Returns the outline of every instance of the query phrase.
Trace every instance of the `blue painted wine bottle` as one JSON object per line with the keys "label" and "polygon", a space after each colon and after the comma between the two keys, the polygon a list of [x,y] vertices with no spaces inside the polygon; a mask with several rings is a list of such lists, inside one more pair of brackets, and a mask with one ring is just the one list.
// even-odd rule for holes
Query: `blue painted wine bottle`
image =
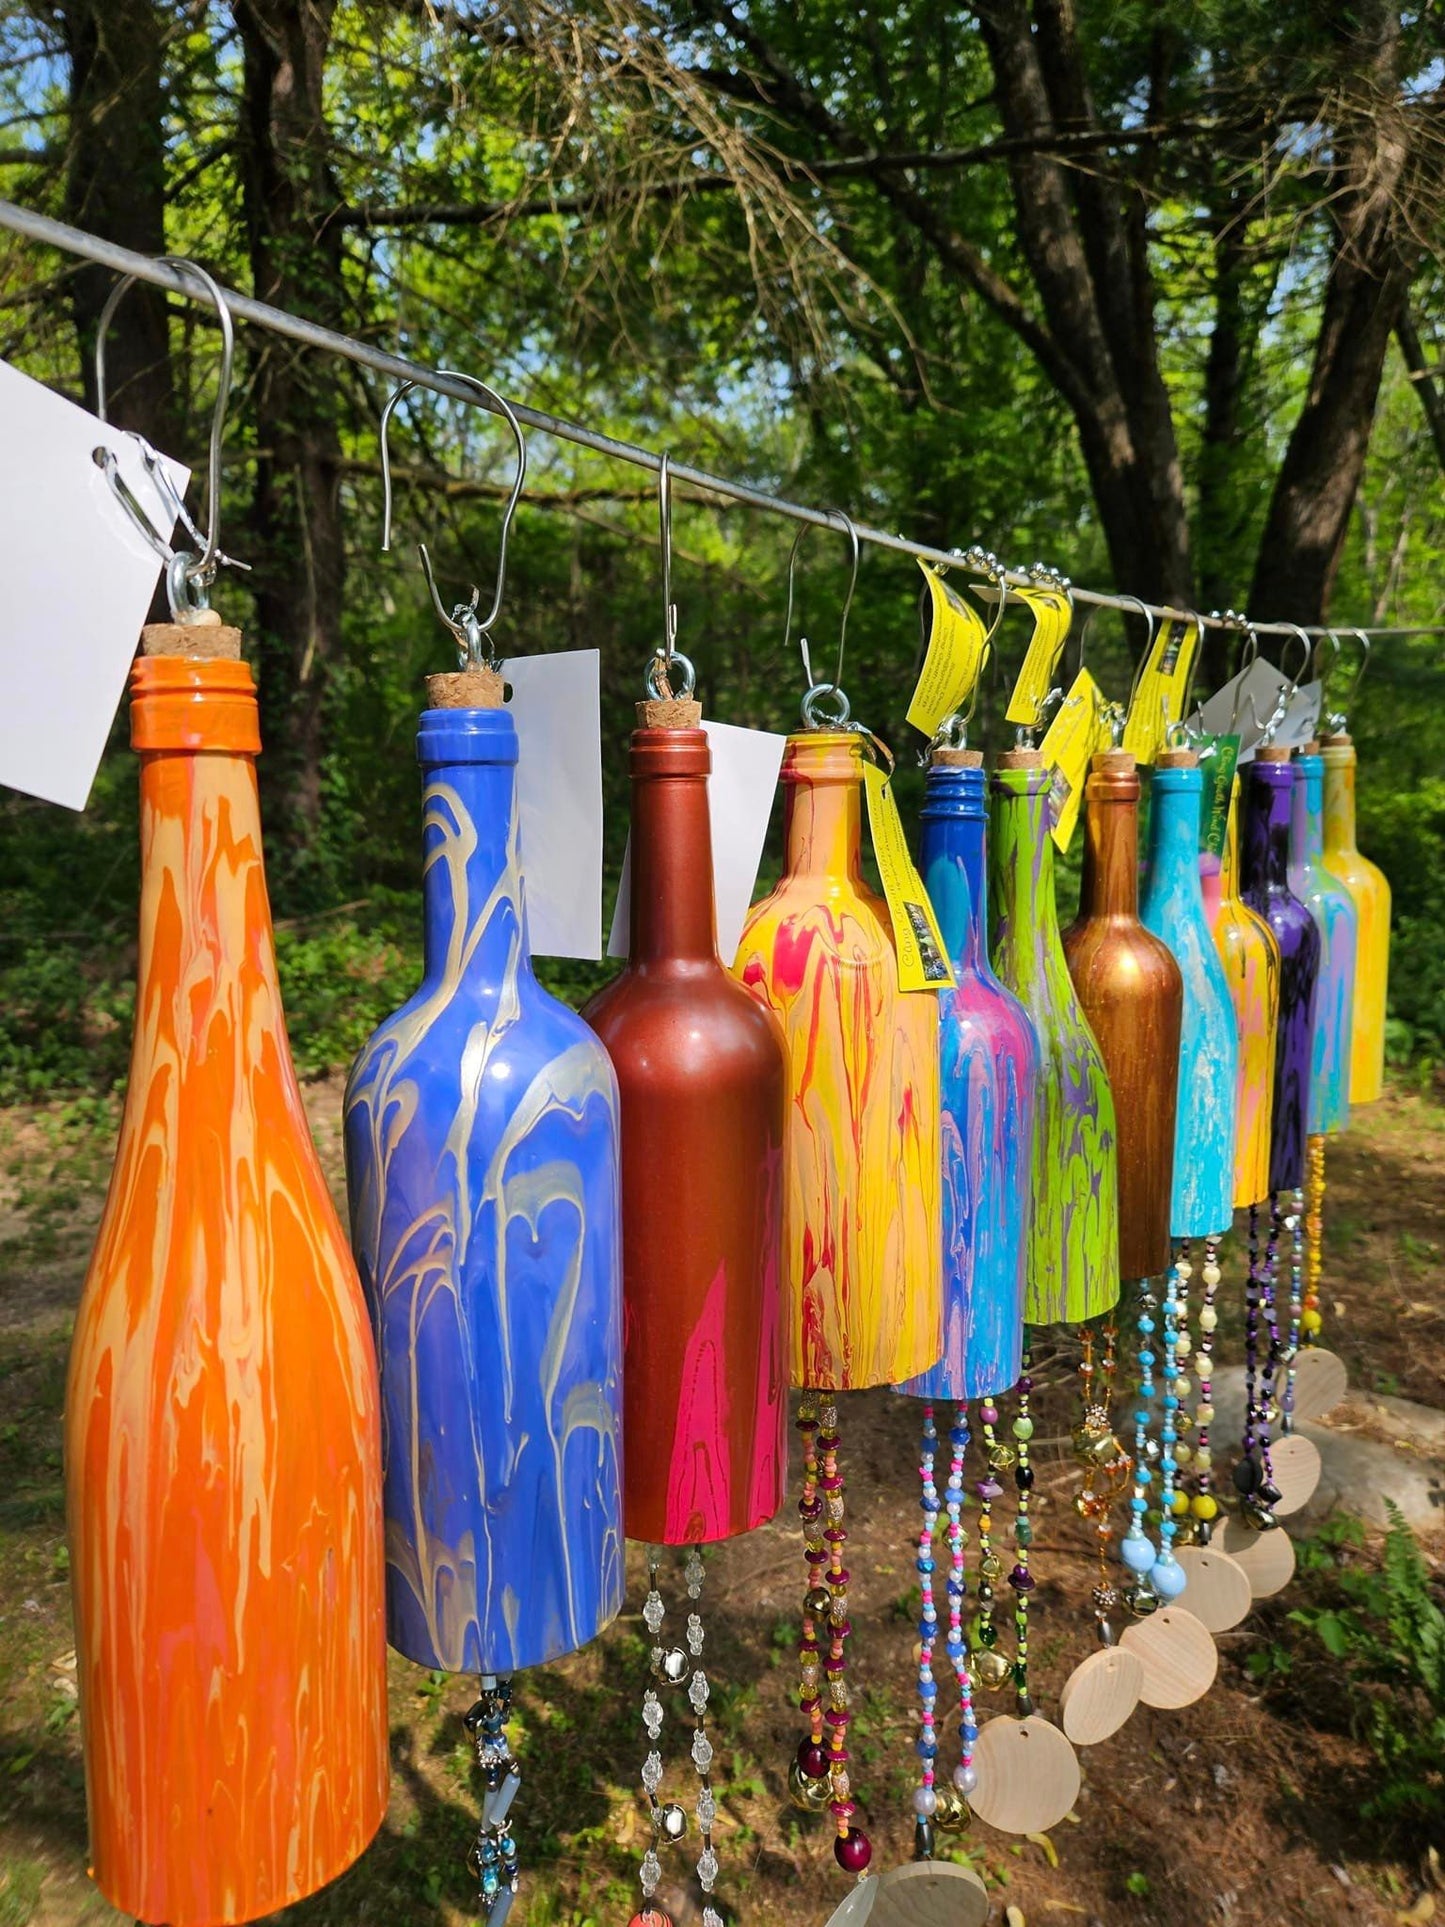
{"label": "blue painted wine bottle", "polygon": [[1348,1127],[1359,919],[1355,901],[1347,887],[1325,867],[1323,849],[1323,760],[1313,742],[1296,751],[1293,767],[1288,878],[1291,891],[1310,911],[1320,932],[1322,947],[1314,1014],[1307,1135],[1334,1134]]}
{"label": "blue painted wine bottle", "polygon": [[943,1226],[944,1352],[939,1364],[903,1384],[902,1391],[934,1401],[994,1396],[1015,1384],[1021,1369],[1024,1299],[1031,1233],[1035,1105],[1041,1049],[1024,1005],[996,978],[988,959],[985,848],[987,780],[977,751],[935,750],[922,811],[921,868],[955,969],[956,985],[939,993]]}
{"label": "blue painted wine bottle", "polygon": [[1198,831],[1203,778],[1194,751],[1183,749],[1162,751],[1156,763],[1150,798],[1149,868],[1141,911],[1144,926],[1168,945],[1180,967],[1184,994],[1171,1207],[1171,1237],[1188,1239],[1222,1235],[1231,1226],[1239,1048],[1237,1025],[1228,983],[1205,910],[1198,859]]}
{"label": "blue painted wine bottle", "polygon": [[517,736],[494,675],[429,678],[432,703],[419,720],[418,753],[424,774],[424,978],[416,994],[378,1029],[355,1063],[346,1091],[344,1135],[354,1246],[374,1321],[381,1378],[389,1640],[410,1659],[434,1669],[501,1673],[549,1660],[586,1644],[617,1615],[624,1591],[621,1497],[621,1289],[617,1090],[609,1058],[591,1029],[536,982],[527,942],[515,782]]}

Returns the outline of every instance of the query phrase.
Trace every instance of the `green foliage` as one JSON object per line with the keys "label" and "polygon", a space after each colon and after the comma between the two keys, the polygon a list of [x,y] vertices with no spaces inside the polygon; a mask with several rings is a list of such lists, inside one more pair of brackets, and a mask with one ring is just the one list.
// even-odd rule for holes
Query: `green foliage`
{"label": "green foliage", "polygon": [[[1365,1815],[1396,1820],[1436,1820],[1445,1815],[1445,1605],[1414,1537],[1397,1508],[1387,1500],[1390,1521],[1379,1571],[1356,1565],[1341,1565],[1336,1581],[1342,1604],[1294,1609],[1289,1619],[1311,1632],[1331,1658],[1358,1725],[1370,1744],[1382,1772],[1379,1788],[1364,1805]],[[1350,1544],[1352,1538],[1336,1533],[1336,1544]]]}

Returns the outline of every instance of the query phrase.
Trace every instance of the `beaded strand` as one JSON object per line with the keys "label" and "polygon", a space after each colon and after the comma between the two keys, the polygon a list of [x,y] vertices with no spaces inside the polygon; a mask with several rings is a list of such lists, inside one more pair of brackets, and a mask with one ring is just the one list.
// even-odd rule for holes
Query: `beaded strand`
{"label": "beaded strand", "polygon": [[1296,1368],[1303,1312],[1302,1295],[1305,1253],[1304,1238],[1305,1196],[1298,1187],[1292,1194],[1291,1206],[1283,1221],[1291,1239],[1289,1315],[1288,1333],[1283,1350],[1285,1381],[1280,1401],[1282,1433],[1287,1436],[1293,1432]]}
{"label": "beaded strand", "polygon": [[467,1861],[479,1884],[479,1896],[487,1927],[503,1927],[519,1884],[518,1851],[507,1817],[522,1779],[504,1730],[511,1706],[511,1683],[507,1677],[481,1676],[481,1695],[464,1717],[464,1723],[475,1744],[486,1791],[478,1834]]}
{"label": "beaded strand", "polygon": [[1188,1390],[1188,1381],[1179,1377],[1176,1358],[1180,1302],[1180,1284],[1193,1274],[1186,1246],[1182,1247],[1166,1275],[1162,1317],[1162,1420],[1160,1434],[1159,1556],[1149,1572],[1149,1590],[1160,1600],[1176,1599],[1187,1583],[1187,1575],[1174,1555],[1173,1544],[1178,1528],[1174,1507],[1175,1480],[1178,1467],[1175,1450],[1179,1435],[1176,1419],[1180,1409],[1180,1383]]}
{"label": "beaded strand", "polygon": [[845,1677],[844,1645],[852,1627],[847,1615],[849,1572],[842,1562],[847,1532],[844,1522],[844,1483],[837,1461],[839,1438],[836,1406],[826,1393],[820,1409],[818,1489],[822,1496],[827,1521],[823,1534],[828,1550],[828,1566],[823,1579],[830,1596],[829,1619],[830,1651],[824,1663],[830,1701],[823,1715],[828,1728],[828,1769],[831,1792],[830,1808],[836,1827],[833,1855],[844,1872],[862,1874],[871,1859],[872,1849],[867,1833],[852,1823],[857,1808],[851,1797],[848,1740],[850,1718]]}
{"label": "beaded strand", "polygon": [[[712,1894],[720,1867],[711,1837],[717,1809],[710,1771],[714,1750],[706,1729],[710,1686],[701,1662],[705,1633],[699,1609],[689,1613],[685,1640],[695,1665],[688,1687],[688,1697],[695,1720],[690,1753],[699,1782],[695,1812],[702,1844],[696,1867],[703,1898],[702,1927],[724,1927],[713,1903]],[[692,1547],[683,1572],[689,1599],[699,1605],[706,1570],[698,1547]]]}
{"label": "beaded strand", "polygon": [[1146,1582],[1160,1556],[1144,1529],[1148,1505],[1148,1488],[1151,1482],[1149,1426],[1154,1385],[1153,1374],[1154,1354],[1149,1343],[1156,1326],[1151,1314],[1159,1305],[1147,1278],[1139,1281],[1137,1328],[1141,1337],[1138,1353],[1139,1377],[1137,1383],[1138,1401],[1135,1412],[1135,1448],[1133,1458],[1133,1491],[1130,1501],[1131,1520],[1119,1547],[1122,1562],[1136,1578],[1125,1596],[1132,1610],[1151,1610],[1155,1600]]}
{"label": "beaded strand", "polygon": [[802,1490],[798,1506],[808,1570],[808,1583],[803,1602],[802,1630],[799,1646],[799,1707],[809,1721],[809,1731],[801,1741],[790,1769],[790,1789],[794,1802],[805,1810],[818,1811],[828,1802],[828,1753],[824,1738],[821,1686],[822,1663],[818,1636],[820,1623],[828,1614],[832,1597],[822,1583],[822,1569],[828,1563],[822,1537],[824,1506],[818,1491],[817,1437],[818,1433],[817,1394],[807,1389],[801,1395],[797,1425],[802,1441],[803,1463]]}
{"label": "beaded strand", "polygon": [[[1099,1569],[1091,1597],[1100,1644],[1113,1645],[1115,1636],[1109,1615],[1120,1601],[1109,1557],[1113,1532],[1112,1511],[1118,1488],[1130,1471],[1131,1461],[1121,1448],[1113,1430],[1112,1406],[1117,1365],[1117,1328],[1111,1315],[1102,1326],[1103,1348],[1097,1372],[1099,1383],[1095,1390],[1094,1331],[1089,1325],[1082,1326],[1080,1367],[1082,1418],[1072,1437],[1075,1457],[1083,1470],[1081,1487],[1074,1504],[1080,1516],[1094,1527]],[[1100,1474],[1104,1490],[1099,1489]]]}
{"label": "beaded strand", "polygon": [[1029,1691],[1029,1594],[1037,1584],[1029,1569],[1029,1551],[1033,1538],[1028,1506],[1036,1478],[1029,1460],[1029,1445],[1034,1429],[1029,1407],[1033,1382],[1030,1375],[1031,1356],[1026,1332],[1022,1360],[1023,1373],[1018,1382],[1018,1409],[1010,1430],[1016,1442],[1015,1478],[1018,1495],[1014,1535],[1016,1558],[1008,1578],[1015,1595],[1016,1648],[1013,1670],[1018,1718],[1025,1719],[1035,1710]]}
{"label": "beaded strand", "polygon": [[980,1406],[980,1428],[985,1450],[985,1476],[974,1485],[980,1508],[978,1531],[979,1553],[978,1612],[974,1628],[976,1651],[972,1663],[974,1683],[991,1691],[1000,1689],[1012,1676],[1012,1668],[1005,1655],[997,1650],[998,1635],[994,1620],[994,1581],[1002,1575],[1002,1564],[992,1544],[992,1505],[1004,1492],[995,1475],[995,1460],[1000,1450],[995,1431],[1000,1416],[992,1398],[986,1398]]}
{"label": "beaded strand", "polygon": [[948,1584],[949,1612],[948,1655],[955,1671],[959,1697],[960,1764],[953,1770],[952,1783],[963,1797],[977,1786],[977,1773],[973,1763],[973,1747],[979,1735],[974,1711],[968,1649],[964,1627],[964,1610],[967,1596],[965,1562],[966,1533],[963,1522],[965,1467],[969,1436],[966,1405],[961,1401],[955,1406],[954,1422],[950,1430],[950,1473],[946,1491],[950,1569]]}
{"label": "beaded strand", "polygon": [[913,1795],[915,1822],[914,1859],[925,1860],[932,1858],[934,1842],[932,1821],[938,1807],[934,1763],[938,1750],[934,1723],[937,1691],[933,1668],[937,1620],[933,1589],[934,1559],[934,1527],[940,1507],[934,1476],[937,1436],[933,1404],[924,1403],[920,1454],[921,1514],[916,1560],[921,1596],[919,1635],[918,1681],[920,1732],[915,1746],[921,1761],[920,1782]]}
{"label": "beaded strand", "polygon": [[1222,1276],[1218,1261],[1218,1237],[1206,1238],[1201,1274],[1205,1294],[1199,1316],[1200,1337],[1195,1356],[1197,1391],[1194,1419],[1196,1429],[1192,1461],[1195,1473],[1195,1491],[1189,1503],[1195,1540],[1204,1546],[1210,1542],[1219,1505],[1212,1491],[1212,1453],[1209,1428],[1216,1414],[1212,1401],[1213,1343],[1219,1319],[1214,1299]]}
{"label": "beaded strand", "polygon": [[1323,1207],[1325,1192],[1325,1138],[1321,1133],[1308,1138],[1308,1203],[1306,1219],[1307,1247],[1305,1287],[1301,1320],[1301,1339],[1306,1348],[1318,1345],[1323,1326],[1320,1290],[1323,1265]]}

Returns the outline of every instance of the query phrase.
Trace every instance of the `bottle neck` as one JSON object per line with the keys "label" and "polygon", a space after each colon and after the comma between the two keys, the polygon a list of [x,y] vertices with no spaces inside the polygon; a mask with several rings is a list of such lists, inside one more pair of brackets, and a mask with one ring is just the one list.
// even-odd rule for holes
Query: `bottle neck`
{"label": "bottle neck", "polygon": [[1268,891],[1288,890],[1288,855],[1293,773],[1289,763],[1254,761],[1249,767],[1241,844],[1241,890],[1245,897]]}
{"label": "bottle neck", "polygon": [[929,773],[922,817],[921,855],[924,880],[950,957],[968,972],[987,970],[987,910],[985,780],[982,769],[935,766]]}
{"label": "bottle neck", "polygon": [[1239,900],[1239,822],[1242,805],[1242,784],[1237,778],[1232,788],[1226,823],[1226,833],[1220,871],[1220,900],[1223,905]]}
{"label": "bottle neck", "polygon": [[1290,862],[1299,867],[1312,866],[1320,861],[1323,849],[1322,811],[1323,765],[1317,756],[1302,756],[1295,760],[1291,800]]}
{"label": "bottle neck", "polygon": [[999,770],[993,778],[993,806],[989,854],[994,884],[995,956],[1006,947],[1019,967],[1026,957],[1041,958],[1058,939],[1053,847],[1048,820],[1048,773],[1040,769]]}
{"label": "bottle neck", "polygon": [[861,856],[862,810],[862,748],[857,735],[810,733],[790,737],[780,774],[786,791],[786,868],[794,876],[830,876],[863,886]]}
{"label": "bottle neck", "polygon": [[417,738],[424,779],[423,876],[424,968],[427,980],[475,978],[480,982],[500,983],[510,974],[530,977],[515,779],[516,734],[506,711],[458,709],[423,711]]}
{"label": "bottle neck", "polygon": [[636,731],[632,749],[629,963],[634,967],[671,961],[717,962],[715,904],[708,792],[709,748],[702,729]]}
{"label": "bottle neck", "polygon": [[1352,743],[1324,744],[1321,757],[1322,767],[1323,847],[1333,853],[1357,854],[1356,831],[1356,751]]}
{"label": "bottle neck", "polygon": [[1133,780],[1132,795],[1126,786],[1091,775],[1086,793],[1085,842],[1081,882],[1080,910],[1084,917],[1138,919],[1138,777]]}
{"label": "bottle neck", "polygon": [[1171,881],[1199,876],[1198,848],[1202,780],[1197,770],[1180,769],[1157,770],[1151,792],[1150,823],[1150,873]]}

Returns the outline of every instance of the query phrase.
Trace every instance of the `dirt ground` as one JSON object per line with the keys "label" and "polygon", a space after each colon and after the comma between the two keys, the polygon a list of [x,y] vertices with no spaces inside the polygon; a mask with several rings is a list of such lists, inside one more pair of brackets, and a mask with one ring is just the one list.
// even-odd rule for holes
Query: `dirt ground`
{"label": "dirt ground", "polygon": [[[1114,1927],[1284,1927],[1445,1920],[1424,1838],[1386,1835],[1359,1816],[1375,1771],[1332,1670],[1285,1614],[1304,1595],[1328,1597],[1329,1572],[1312,1574],[1221,1639],[1219,1679],[1203,1700],[1178,1714],[1140,1711],[1116,1738],[1082,1755],[1083,1787],[1075,1811],[1049,1835],[1011,1840],[976,1821],[953,1849],[987,1880],[996,1922]],[[0,1115],[0,1927],[63,1927],[115,1918],[86,1877],[84,1787],[73,1686],[60,1445],[61,1400],[70,1323],[105,1180],[114,1121],[102,1107]],[[705,1597],[717,1749],[719,1893],[728,1920],[820,1927],[847,1891],[823,1822],[794,1811],[786,1797],[786,1766],[798,1736],[794,1651],[804,1570],[791,1504],[779,1522],[709,1556]],[[623,1927],[636,1908],[636,1866],[647,1840],[637,1775],[646,1744],[638,1709],[647,1677],[640,1558],[634,1547],[628,1611],[590,1650],[518,1680],[514,1741],[525,1776],[515,1815],[525,1874],[515,1927]],[[1445,1109],[1397,1089],[1330,1148],[1326,1213],[1328,1338],[1360,1386],[1445,1408]],[[881,1869],[910,1857],[911,1823],[918,1406],[881,1391],[840,1400],[850,1535],[854,1785]],[[297,1924],[388,1922],[431,1927],[476,1917],[466,1861],[478,1803],[462,1716],[470,1687],[392,1658],[393,1794],[383,1833],[358,1865],[328,1891],[290,1912]],[[1034,1648],[1038,1710],[1055,1715],[1061,1682],[1090,1648],[1089,1565],[1073,1503],[1073,1353],[1051,1342],[1037,1351]],[[671,1851],[661,1898],[680,1927],[696,1927],[695,1844]],[[322,1153],[339,1191],[338,1082],[308,1092]],[[1246,1661],[1271,1646],[1295,1656],[1287,1688],[1257,1688]],[[694,1779],[672,1711],[665,1795],[691,1802]],[[1243,1288],[1236,1248],[1220,1295],[1236,1308]],[[1237,1314],[1223,1325],[1217,1357],[1237,1356]],[[669,1603],[683,1597],[674,1566]]]}

